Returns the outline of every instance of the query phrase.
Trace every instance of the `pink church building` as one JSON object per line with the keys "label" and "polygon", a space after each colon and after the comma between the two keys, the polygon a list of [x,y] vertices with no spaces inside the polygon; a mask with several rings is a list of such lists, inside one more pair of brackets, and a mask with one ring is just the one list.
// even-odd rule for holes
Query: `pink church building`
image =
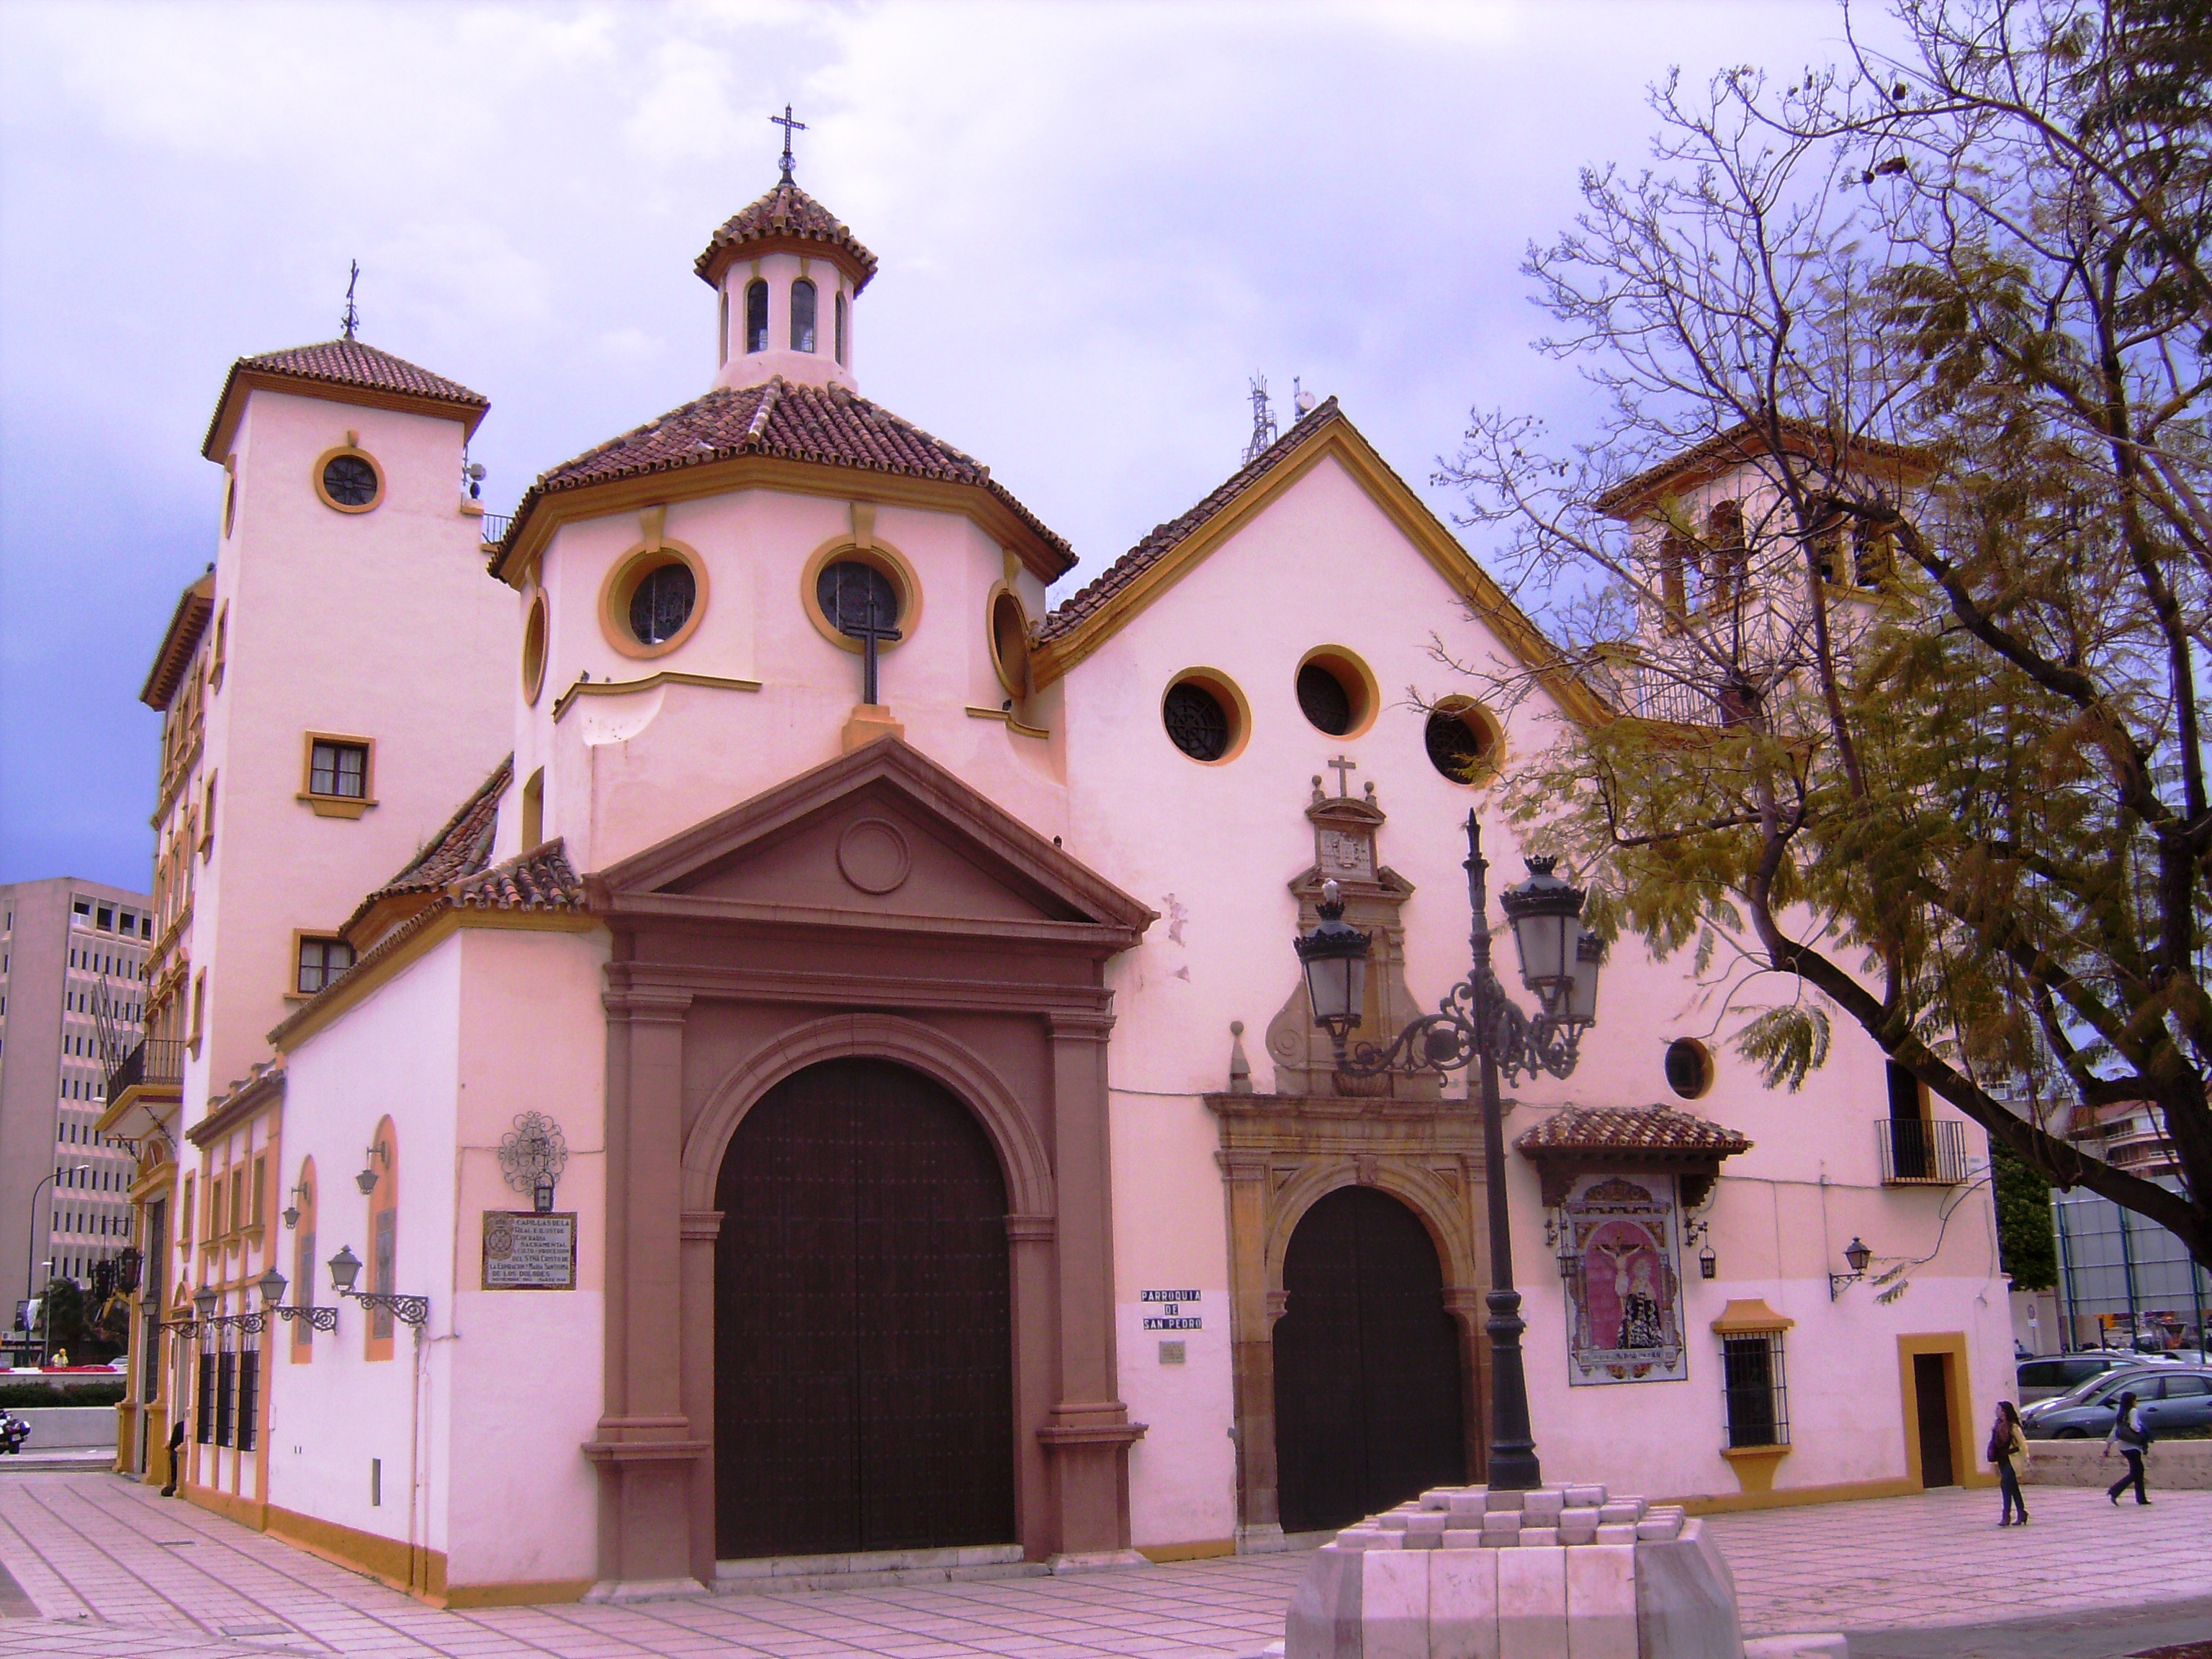
{"label": "pink church building", "polygon": [[[985,1575],[1285,1548],[1437,1484],[1482,1479],[1490,1384],[1483,1139],[1463,1078],[1339,1072],[1291,951],[1332,880],[1374,947],[1361,1030],[1388,1036],[1467,973],[1463,820],[1480,813],[1499,884],[1522,871],[1495,790],[1564,723],[1632,718],[1620,699],[1559,673],[1510,710],[1437,679],[1431,635],[1500,672],[1548,666],[1552,647],[1331,399],[1079,586],[1075,552],[980,462],[860,395],[859,316],[877,258],[789,175],[714,233],[695,268],[714,296],[711,373],[698,398],[542,473],[501,525],[469,499],[465,452],[488,400],[350,337],[238,362],[204,451],[226,474],[213,568],[181,601],[148,687],[168,722],[148,1042],[102,1121],[137,1145],[144,1266],[121,1456],[149,1481],[447,1606],[693,1594],[859,1574]],[[1615,948],[1579,1070],[1511,1091],[1506,1175],[1534,1434],[1547,1470],[1712,1509],[1868,1496],[1985,1479],[1973,1425],[2011,1379],[2010,1328],[1980,1133],[1922,1098],[1848,1025],[1801,1093],[1769,1091],[1728,1047],[1686,960],[1654,961],[1632,939]]]}

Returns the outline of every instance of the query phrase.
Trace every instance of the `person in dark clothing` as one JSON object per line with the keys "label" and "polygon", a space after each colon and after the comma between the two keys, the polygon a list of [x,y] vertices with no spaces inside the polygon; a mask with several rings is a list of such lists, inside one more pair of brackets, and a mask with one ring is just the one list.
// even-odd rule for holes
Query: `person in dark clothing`
{"label": "person in dark clothing", "polygon": [[180,1478],[183,1445],[185,1438],[185,1424],[180,1418],[173,1425],[167,1443],[169,1463],[167,1483],[161,1489],[161,1496],[173,1498],[176,1494]]}
{"label": "person in dark clothing", "polygon": [[2017,1410],[2010,1401],[2001,1401],[1998,1407],[1987,1447],[1988,1460],[1997,1472],[2001,1488],[2001,1526],[2013,1525],[2015,1510],[2018,1524],[2027,1524],[2029,1518],[2021,1491],[2019,1474],[2029,1462],[2029,1449]]}
{"label": "person in dark clothing", "polygon": [[2149,1443],[2149,1435],[2133,1390],[2121,1393],[2114,1421],[2105,1443],[2102,1456],[2109,1457],[2116,1443],[2119,1446],[2128,1467],[2128,1473],[2107,1490],[2108,1499],[2117,1507],[2120,1494],[2132,1484],[2139,1506],[2149,1504],[2145,1486],[2144,1456]]}

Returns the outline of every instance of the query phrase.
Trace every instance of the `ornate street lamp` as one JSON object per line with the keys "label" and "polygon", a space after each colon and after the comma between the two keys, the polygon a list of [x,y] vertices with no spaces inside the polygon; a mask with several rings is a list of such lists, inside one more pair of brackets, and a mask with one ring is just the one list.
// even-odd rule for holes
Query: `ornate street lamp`
{"label": "ornate street lamp", "polygon": [[1348,1031],[1358,1024],[1369,938],[1341,922],[1342,904],[1334,883],[1324,884],[1321,925],[1296,941],[1317,1025],[1330,1030],[1338,1072],[1352,1077],[1374,1077],[1395,1067],[1443,1073],[1476,1067],[1482,1109],[1493,1285],[1486,1297],[1493,1368],[1487,1483],[1503,1490],[1528,1490],[1540,1485],[1540,1470],[1531,1435],[1520,1337],[1525,1327],[1513,1280],[1498,1073],[1515,1079],[1543,1072],[1564,1079],[1575,1069],[1581,1032],[1594,1022],[1603,943],[1580,926],[1585,893],[1553,875],[1554,860],[1529,859],[1530,877],[1502,894],[1501,903],[1513,928],[1523,983],[1539,997],[1540,1011],[1531,1018],[1514,1005],[1494,975],[1479,820],[1471,811],[1467,820],[1468,890],[1472,916],[1470,973],[1444,996],[1436,1013],[1417,1017],[1386,1043],[1347,1044]]}
{"label": "ornate street lamp", "polygon": [[289,1323],[301,1318],[307,1319],[312,1329],[334,1333],[337,1321],[337,1311],[335,1307],[317,1307],[311,1303],[290,1308],[282,1304],[289,1281],[273,1264],[257,1283],[266,1310]]}
{"label": "ornate street lamp", "polygon": [[422,1295],[354,1291],[362,1264],[346,1245],[326,1263],[337,1294],[355,1300],[368,1310],[384,1309],[404,1323],[418,1328],[426,1322],[429,1307],[428,1298]]}
{"label": "ornate street lamp", "polygon": [[1842,1287],[1863,1280],[1872,1257],[1872,1251],[1858,1236],[1855,1235],[1843,1254],[1850,1271],[1841,1274],[1832,1273],[1829,1274],[1832,1302],[1838,1298]]}

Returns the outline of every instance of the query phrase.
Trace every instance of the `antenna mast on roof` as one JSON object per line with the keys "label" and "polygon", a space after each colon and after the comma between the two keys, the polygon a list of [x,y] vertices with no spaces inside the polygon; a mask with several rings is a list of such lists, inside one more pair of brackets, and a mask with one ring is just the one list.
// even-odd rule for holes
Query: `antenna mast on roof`
{"label": "antenna mast on roof", "polygon": [[355,295],[360,269],[357,260],[350,261],[350,269],[345,309],[342,320],[343,337],[349,341],[356,338],[359,319]]}
{"label": "antenna mast on roof", "polygon": [[793,131],[807,130],[807,124],[793,119],[793,106],[787,103],[781,117],[770,115],[768,120],[784,128],[782,152],[781,157],[781,183],[786,185],[794,185],[793,173],[794,159],[791,143]]}
{"label": "antenna mast on roof", "polygon": [[1255,375],[1249,380],[1254,422],[1252,435],[1243,453],[1243,462],[1248,465],[1272,446],[1278,439],[1277,423],[1270,408],[1265,376]]}

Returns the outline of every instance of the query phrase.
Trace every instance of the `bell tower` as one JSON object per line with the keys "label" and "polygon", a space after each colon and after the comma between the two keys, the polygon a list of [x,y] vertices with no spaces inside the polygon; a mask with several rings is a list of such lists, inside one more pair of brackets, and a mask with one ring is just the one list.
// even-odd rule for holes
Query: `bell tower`
{"label": "bell tower", "polygon": [[773,189],[722,224],[694,264],[697,275],[717,291],[718,367],[713,383],[715,387],[746,387],[781,376],[787,383],[856,390],[854,319],[857,299],[876,271],[877,258],[847,227],[794,183],[791,131],[804,129],[787,108],[783,116],[769,118],[786,129],[780,179]]}

